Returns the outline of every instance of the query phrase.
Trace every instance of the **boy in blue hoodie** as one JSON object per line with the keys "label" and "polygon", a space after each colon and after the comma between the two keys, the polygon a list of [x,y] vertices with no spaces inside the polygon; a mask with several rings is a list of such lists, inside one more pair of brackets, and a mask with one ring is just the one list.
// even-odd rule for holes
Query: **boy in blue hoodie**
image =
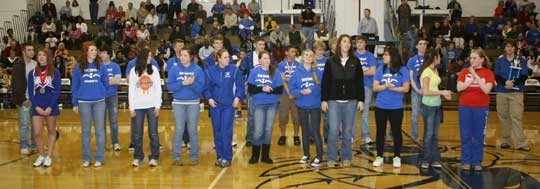
{"label": "boy in blue hoodie", "polygon": [[235,64],[229,64],[231,58],[226,49],[222,49],[216,52],[216,57],[218,61],[217,65],[207,69],[205,69],[206,77],[206,85],[204,93],[205,98],[207,99],[210,107],[210,115],[213,127],[214,141],[217,157],[216,166],[226,167],[230,166],[232,159],[232,143],[234,120],[234,112],[236,107],[240,104],[241,100],[244,96],[245,91],[245,87],[241,73]]}
{"label": "boy in blue hoodie", "polygon": [[[110,60],[111,50],[108,46],[103,46],[100,52],[100,56],[101,60],[107,71],[108,75],[109,86],[107,90],[105,101],[106,105],[106,111],[108,112],[110,128],[111,132],[111,141],[113,151],[118,151],[121,149],[118,138],[118,87],[120,80],[121,76],[121,72],[120,68],[118,64]],[[106,134],[106,128],[105,131]]]}
{"label": "boy in blue hoodie", "polygon": [[174,101],[172,102],[175,125],[175,129],[173,143],[173,160],[175,165],[183,165],[183,161],[181,159],[181,146],[184,130],[187,126],[191,145],[190,152],[190,160],[189,165],[197,165],[199,162],[199,153],[197,123],[199,119],[200,109],[200,96],[205,87],[205,75],[201,68],[192,62],[193,58],[193,52],[189,49],[185,48],[180,51],[180,56],[181,64],[173,68],[168,74],[167,85],[168,90],[173,93]]}

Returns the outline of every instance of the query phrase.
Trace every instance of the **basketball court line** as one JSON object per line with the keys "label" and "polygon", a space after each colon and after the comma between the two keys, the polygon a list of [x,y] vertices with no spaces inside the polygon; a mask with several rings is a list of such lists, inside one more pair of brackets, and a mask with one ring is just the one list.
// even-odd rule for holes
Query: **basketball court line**
{"label": "basketball court line", "polygon": [[[223,168],[220,172],[211,183],[208,188],[210,189],[215,187],[217,183],[221,180],[222,177],[228,169],[230,167],[225,167],[227,168]],[[241,152],[242,152],[244,148],[246,143],[243,143],[237,151],[233,156],[231,161],[231,165],[232,163],[236,157],[238,157]]]}

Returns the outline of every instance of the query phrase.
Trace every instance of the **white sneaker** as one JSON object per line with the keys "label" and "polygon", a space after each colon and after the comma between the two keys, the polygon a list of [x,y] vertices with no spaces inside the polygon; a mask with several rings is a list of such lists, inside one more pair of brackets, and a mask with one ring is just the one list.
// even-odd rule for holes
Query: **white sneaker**
{"label": "white sneaker", "polygon": [[373,144],[374,141],[369,137],[368,137],[364,139],[365,143],[369,145]]}
{"label": "white sneaker", "polygon": [[44,163],[45,159],[46,158],[40,155],[35,161],[33,164],[34,167],[38,167],[42,165]]}
{"label": "white sneaker", "polygon": [[373,166],[377,167],[381,166],[384,162],[384,158],[379,156],[377,156],[373,163]]}
{"label": "white sneaker", "polygon": [[137,167],[141,165],[143,161],[144,160],[134,159],[132,163],[132,166]]}
{"label": "white sneaker", "polygon": [[153,159],[151,159],[149,163],[150,168],[151,167],[155,167],[159,165],[158,164],[157,160]]}
{"label": "white sneaker", "polygon": [[304,164],[308,162],[309,161],[309,157],[305,156],[303,156],[301,160],[300,159],[299,163]]}
{"label": "white sneaker", "polygon": [[115,144],[113,144],[113,150],[116,151],[120,151],[121,149],[120,145],[117,143]]}
{"label": "white sneaker", "polygon": [[237,145],[237,143],[236,142],[232,142],[232,147],[236,147]]}
{"label": "white sneaker", "polygon": [[23,148],[25,149],[21,149],[20,152],[22,155],[29,155],[31,152],[31,150],[27,148]]}
{"label": "white sneaker", "polygon": [[312,167],[316,167],[320,166],[321,162],[318,158],[316,158],[312,161],[311,165]]}
{"label": "white sneaker", "polygon": [[43,164],[44,167],[50,167],[52,163],[52,159],[48,157],[46,157]]}
{"label": "white sneaker", "polygon": [[100,167],[104,164],[101,162],[97,161],[94,163],[94,167]]}
{"label": "white sneaker", "polygon": [[401,167],[401,161],[400,157],[394,157],[393,160],[393,166],[394,168],[398,168]]}
{"label": "white sneaker", "polygon": [[85,166],[85,168],[90,166],[90,162],[86,161],[84,161],[82,165],[84,168]]}
{"label": "white sneaker", "polygon": [[187,143],[186,147],[187,145],[187,149],[190,149],[191,146],[190,143]]}

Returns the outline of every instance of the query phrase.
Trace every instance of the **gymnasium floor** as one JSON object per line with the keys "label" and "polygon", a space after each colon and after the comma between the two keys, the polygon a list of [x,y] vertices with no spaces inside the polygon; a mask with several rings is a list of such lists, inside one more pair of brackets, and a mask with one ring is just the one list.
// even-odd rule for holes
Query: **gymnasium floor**
{"label": "gymnasium floor", "polygon": [[[391,145],[385,149],[387,158],[383,167],[379,169],[372,167],[371,162],[374,158],[375,149],[358,142],[354,146],[353,168],[328,168],[324,165],[317,169],[297,163],[302,155],[301,147],[292,145],[292,126],[287,127],[288,139],[286,146],[276,145],[279,134],[278,125],[274,127],[271,155],[276,163],[270,165],[261,163],[254,165],[247,164],[252,149],[244,146],[245,120],[236,122],[234,139],[239,145],[234,149],[233,163],[231,167],[223,169],[213,165],[215,158],[211,134],[212,128],[206,111],[202,113],[199,125],[201,163],[197,166],[172,166],[173,117],[170,110],[162,110],[159,120],[160,141],[163,146],[158,168],[149,168],[147,159],[142,167],[134,168],[130,165],[134,153],[126,151],[129,141],[129,111],[121,109],[119,115],[121,151],[115,152],[111,150],[110,139],[108,134],[105,165],[99,168],[83,168],[81,158],[81,140],[79,117],[70,110],[63,110],[58,120],[58,129],[61,135],[53,156],[53,164],[51,168],[31,167],[37,155],[23,156],[19,155],[17,118],[16,109],[0,110],[0,183],[7,188],[199,188],[363,188],[540,188],[540,157],[539,144],[540,117],[538,112],[527,112],[524,116],[525,133],[532,149],[531,153],[499,149],[501,132],[496,112],[490,112],[483,166],[486,168],[482,173],[463,172],[457,168],[460,157],[460,146],[457,111],[445,111],[445,120],[440,129],[440,149],[444,164],[442,169],[419,170],[418,163],[422,148],[409,137],[410,112],[406,111],[403,125],[404,139],[404,146],[402,150],[402,169],[392,169],[391,164]],[[374,116],[370,115],[371,137],[375,137]],[[144,148],[147,156],[149,154],[148,139],[145,131]],[[188,150],[183,148],[182,157],[187,160]]]}

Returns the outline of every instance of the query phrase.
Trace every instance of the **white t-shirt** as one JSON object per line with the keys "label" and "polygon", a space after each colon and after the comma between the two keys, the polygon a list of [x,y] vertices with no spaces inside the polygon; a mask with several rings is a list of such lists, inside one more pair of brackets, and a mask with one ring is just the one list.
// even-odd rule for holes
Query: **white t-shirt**
{"label": "white t-shirt", "polygon": [[153,71],[152,75],[148,75],[146,71],[139,77],[135,69],[131,69],[129,76],[129,91],[128,95],[129,107],[130,111],[138,109],[156,108],[160,108],[162,101],[162,96],[161,79],[157,67],[152,66]]}

